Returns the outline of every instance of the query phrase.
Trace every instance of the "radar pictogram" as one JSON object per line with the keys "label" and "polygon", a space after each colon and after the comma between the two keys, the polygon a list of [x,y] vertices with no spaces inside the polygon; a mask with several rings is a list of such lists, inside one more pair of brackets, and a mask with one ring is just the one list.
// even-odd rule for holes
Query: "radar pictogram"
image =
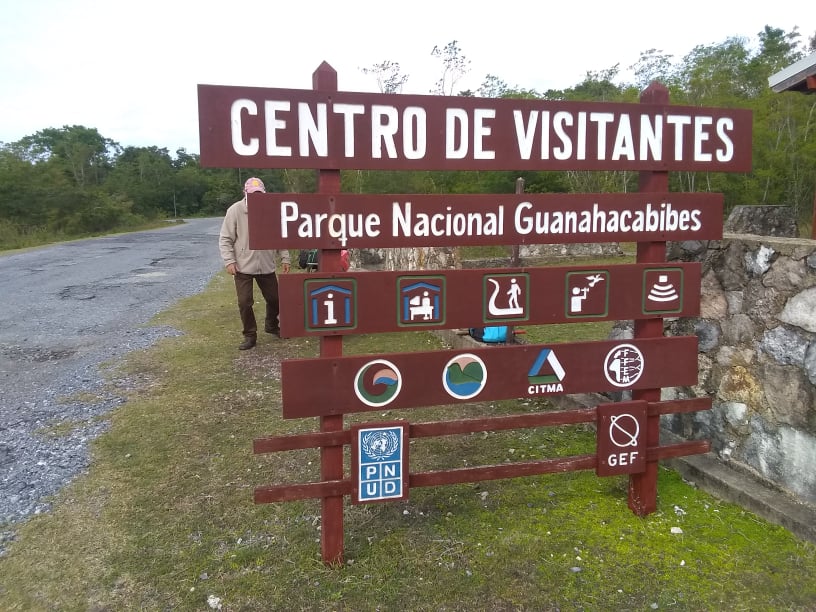
{"label": "radar pictogram", "polygon": [[648,299],[655,302],[672,302],[680,298],[673,284],[672,285],[669,281],[668,275],[662,274],[659,277],[657,282],[651,288],[648,295]]}

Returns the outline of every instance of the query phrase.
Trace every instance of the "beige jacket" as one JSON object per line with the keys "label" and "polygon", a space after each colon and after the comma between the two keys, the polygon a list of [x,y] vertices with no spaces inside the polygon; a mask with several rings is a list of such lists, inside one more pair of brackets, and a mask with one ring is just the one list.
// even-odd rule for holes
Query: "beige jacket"
{"label": "beige jacket", "polygon": [[248,243],[248,218],[246,200],[243,199],[229,206],[221,227],[219,239],[219,250],[225,266],[235,263],[239,272],[246,274],[266,274],[275,272],[279,261],[286,264],[290,264],[289,250],[250,250]]}

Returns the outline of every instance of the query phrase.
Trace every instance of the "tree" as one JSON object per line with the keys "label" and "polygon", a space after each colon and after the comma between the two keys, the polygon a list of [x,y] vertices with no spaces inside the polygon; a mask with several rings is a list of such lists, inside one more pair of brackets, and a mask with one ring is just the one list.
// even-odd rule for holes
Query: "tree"
{"label": "tree", "polygon": [[62,164],[65,170],[74,180],[77,186],[98,185],[103,181],[114,157],[121,149],[120,144],[101,136],[95,128],[74,125],[61,128],[48,128],[20,140],[19,145],[26,150],[29,158],[33,161],[52,161]]}
{"label": "tree", "polygon": [[386,60],[378,64],[375,64],[368,68],[362,68],[361,72],[366,75],[370,75],[374,76],[377,82],[378,88],[381,93],[400,93],[409,76],[402,74],[400,64],[389,60]]}
{"label": "tree", "polygon": [[175,172],[172,160],[166,148],[154,147],[126,147],[118,159],[105,187],[112,193],[126,194],[133,203],[134,212],[145,217],[153,217],[158,215],[171,216],[174,212],[173,202],[174,198],[174,178]]}
{"label": "tree", "polygon": [[68,178],[56,166],[45,164],[35,165],[28,160],[20,147],[13,145],[5,145],[0,148],[0,219],[22,228],[46,227],[49,216],[49,211],[58,206],[64,194],[70,193],[73,187]]}
{"label": "tree", "polygon": [[432,57],[436,58],[441,60],[443,68],[442,75],[430,93],[438,95],[452,95],[456,84],[470,69],[471,62],[462,53],[457,41],[453,40],[442,48],[435,45],[431,53]]}
{"label": "tree", "polygon": [[672,86],[676,84],[676,69],[673,64],[672,60],[673,56],[662,52],[662,50],[650,49],[641,53],[637,62],[630,67],[635,76],[635,84],[641,91],[646,89],[651,83],[656,81],[661,83],[671,90]]}
{"label": "tree", "polygon": [[476,91],[480,97],[491,98],[501,98],[509,90],[507,83],[498,77],[493,75],[487,74],[480,88]]}

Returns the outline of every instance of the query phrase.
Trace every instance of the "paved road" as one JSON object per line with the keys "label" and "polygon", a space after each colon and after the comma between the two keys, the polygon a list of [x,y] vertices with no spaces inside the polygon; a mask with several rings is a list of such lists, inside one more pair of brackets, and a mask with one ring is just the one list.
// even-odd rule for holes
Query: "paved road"
{"label": "paved road", "polygon": [[[99,393],[103,382],[99,369],[100,364],[151,344],[158,338],[176,331],[143,326],[156,314],[182,298],[201,291],[222,267],[216,243],[221,218],[190,220],[155,230],[71,242],[0,256],[0,527],[46,508],[41,499],[69,481],[86,461],[88,440],[98,434],[103,425],[92,418],[122,400],[113,398],[91,405],[65,399],[80,392]],[[55,440],[37,433],[37,429],[62,420],[87,424],[66,437]]]}

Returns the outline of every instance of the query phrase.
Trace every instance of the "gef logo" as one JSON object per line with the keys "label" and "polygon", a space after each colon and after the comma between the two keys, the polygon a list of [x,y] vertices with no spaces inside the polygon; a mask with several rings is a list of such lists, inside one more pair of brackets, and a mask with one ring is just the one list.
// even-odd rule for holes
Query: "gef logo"
{"label": "gef logo", "polygon": [[646,463],[645,429],[647,409],[647,401],[632,401],[597,406],[597,458],[596,475],[601,476],[640,473],[645,471]]}

